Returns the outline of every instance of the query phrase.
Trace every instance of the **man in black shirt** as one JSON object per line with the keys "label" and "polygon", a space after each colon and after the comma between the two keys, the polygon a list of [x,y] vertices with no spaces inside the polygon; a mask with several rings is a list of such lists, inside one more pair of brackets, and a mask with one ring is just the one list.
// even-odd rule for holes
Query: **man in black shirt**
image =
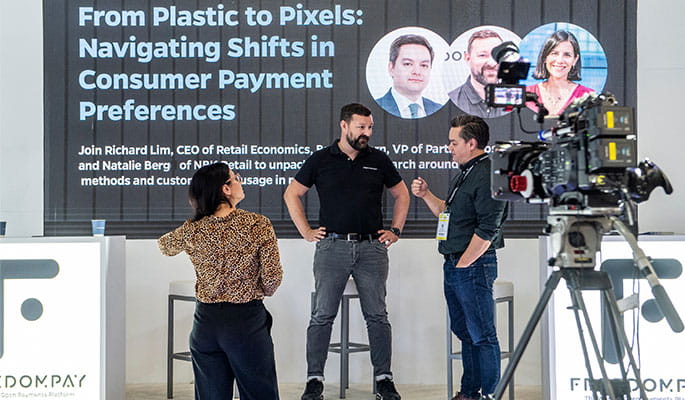
{"label": "man in black shirt", "polygon": [[428,184],[420,177],[412,182],[412,193],[423,200],[435,216],[439,217],[438,237],[440,241],[438,249],[445,259],[443,267],[445,296],[450,316],[451,329],[461,341],[463,370],[460,390],[452,400],[474,400],[491,396],[499,380],[500,372],[500,350],[494,322],[493,284],[497,274],[497,260],[495,250],[504,246],[501,230],[501,225],[505,217],[506,203],[491,198],[490,160],[484,150],[489,138],[489,127],[481,117],[463,115],[452,119],[449,134],[449,148],[455,161],[459,163],[460,172],[450,183],[446,201],[439,199],[428,188]]}
{"label": "man in black shirt", "polygon": [[[385,302],[388,267],[387,248],[398,240],[408,212],[409,196],[407,188],[387,154],[367,145],[372,134],[373,120],[370,110],[361,104],[350,104],[342,107],[340,119],[341,136],[333,144],[313,154],[304,164],[284,193],[284,198],[292,219],[304,240],[317,242],[313,268],[315,280],[315,304],[307,332],[307,385],[301,400],[323,400],[323,374],[333,324],[343,292],[350,275],[354,278],[368,331],[371,359],[377,384],[377,399],[400,399],[392,381],[391,362],[391,328],[388,320]],[[319,228],[311,228],[304,211],[302,198],[315,184],[320,201]],[[383,229],[382,198],[384,185],[395,200],[391,228]]]}

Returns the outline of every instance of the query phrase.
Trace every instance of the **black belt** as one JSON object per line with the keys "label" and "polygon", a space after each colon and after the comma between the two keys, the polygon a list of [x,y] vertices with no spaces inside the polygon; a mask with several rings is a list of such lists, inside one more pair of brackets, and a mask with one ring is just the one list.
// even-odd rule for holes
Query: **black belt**
{"label": "black belt", "polygon": [[456,253],[451,253],[443,254],[445,261],[454,260],[458,261],[461,257],[463,253],[464,252],[458,252]]}
{"label": "black belt", "polygon": [[[444,259],[447,261],[452,260],[459,261],[464,252],[458,252],[454,253],[451,253],[443,254]],[[488,248],[483,254],[483,255],[490,254],[496,254],[494,249]]]}
{"label": "black belt", "polygon": [[381,234],[375,233],[368,234],[352,233],[343,234],[339,233],[331,232],[326,235],[327,238],[332,238],[338,240],[342,240],[359,242],[364,241],[371,241],[379,238]]}

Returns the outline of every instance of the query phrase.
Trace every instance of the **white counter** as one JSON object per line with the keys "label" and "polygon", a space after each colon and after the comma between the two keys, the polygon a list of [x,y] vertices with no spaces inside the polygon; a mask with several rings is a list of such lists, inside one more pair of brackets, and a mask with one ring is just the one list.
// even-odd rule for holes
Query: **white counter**
{"label": "white counter", "polygon": [[124,384],[125,328],[125,270],[124,265],[125,237],[103,237],[0,238],[0,393],[2,398],[68,398],[76,400],[91,400],[96,399],[121,400],[125,398]]}

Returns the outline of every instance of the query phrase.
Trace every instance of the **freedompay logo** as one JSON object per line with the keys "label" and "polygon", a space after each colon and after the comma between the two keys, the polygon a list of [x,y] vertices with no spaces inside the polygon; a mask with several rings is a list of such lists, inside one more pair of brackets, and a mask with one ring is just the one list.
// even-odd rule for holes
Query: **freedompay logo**
{"label": "freedompay logo", "polygon": [[[6,279],[48,279],[53,278],[59,273],[59,265],[55,260],[49,259],[20,260],[10,259],[0,259],[0,358],[2,358],[4,351],[4,283]],[[29,298],[24,300],[21,306],[21,313],[24,318],[30,321],[34,321],[41,317],[43,310],[43,306],[41,302],[34,298]]]}

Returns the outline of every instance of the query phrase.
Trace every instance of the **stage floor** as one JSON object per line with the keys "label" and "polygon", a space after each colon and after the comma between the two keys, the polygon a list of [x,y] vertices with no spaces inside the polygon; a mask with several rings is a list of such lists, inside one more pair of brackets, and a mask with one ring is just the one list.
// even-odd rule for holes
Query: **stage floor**
{"label": "stage floor", "polygon": [[[398,384],[397,388],[403,400],[440,400],[446,398],[446,385],[408,385]],[[158,400],[166,398],[166,386],[162,384],[134,384],[126,386],[127,400]],[[370,400],[375,399],[368,384],[354,384],[346,392],[346,400]],[[542,400],[541,386],[522,386],[516,385],[516,400]],[[299,400],[305,384],[295,384],[289,383],[280,385],[280,396],[282,400]],[[174,400],[193,400],[193,384],[175,384],[174,389]],[[326,386],[325,397],[328,400],[338,399],[339,393],[339,386],[332,384]],[[504,399],[508,400],[508,394],[505,393]]]}

